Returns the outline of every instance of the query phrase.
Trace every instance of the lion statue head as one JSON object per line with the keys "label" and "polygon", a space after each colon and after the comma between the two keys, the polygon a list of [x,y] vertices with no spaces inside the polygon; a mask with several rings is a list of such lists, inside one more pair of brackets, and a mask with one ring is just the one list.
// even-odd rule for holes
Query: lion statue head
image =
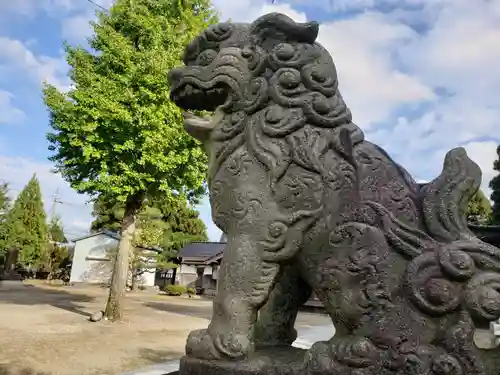
{"label": "lion statue head", "polygon": [[[217,175],[221,169],[239,171],[248,157],[258,161],[262,170],[266,172],[271,191],[282,209],[287,206],[299,209],[307,200],[283,202],[290,193],[291,179],[305,188],[309,179],[314,186],[320,180],[338,184],[340,180],[333,167],[322,160],[332,147],[343,153],[347,153],[352,145],[361,142],[364,137],[360,129],[352,123],[351,113],[347,107],[339,91],[336,69],[330,54],[316,40],[319,28],[317,22],[297,23],[283,14],[272,13],[263,16],[250,24],[219,23],[211,26],[195,38],[186,48],[183,60],[185,66],[170,71],[171,99],[184,110],[202,110],[215,112],[211,119],[201,118],[189,113],[185,113],[185,128],[192,135],[204,143],[209,155],[209,171],[208,182],[211,189],[211,198],[218,191],[216,180],[229,180]],[[223,230],[228,231],[221,215],[217,215],[218,199],[212,199],[213,218]],[[277,184],[280,180],[289,187],[280,194]],[[317,195],[309,198],[315,201],[318,209],[321,199]],[[234,164],[233,168],[221,168],[222,164]],[[243,204],[249,205],[250,198]]]}

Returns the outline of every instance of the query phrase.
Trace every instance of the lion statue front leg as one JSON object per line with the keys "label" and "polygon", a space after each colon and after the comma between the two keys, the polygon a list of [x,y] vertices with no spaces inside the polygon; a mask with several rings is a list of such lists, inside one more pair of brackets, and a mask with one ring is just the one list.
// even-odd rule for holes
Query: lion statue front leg
{"label": "lion statue front leg", "polygon": [[259,309],[267,300],[279,271],[279,265],[272,263],[263,263],[258,257],[259,251],[254,242],[248,236],[242,235],[235,237],[229,237],[219,275],[219,287],[213,303],[213,316],[208,328],[192,332],[188,339],[186,347],[186,354],[193,357],[203,359],[212,359],[229,358],[236,359],[245,357],[254,347],[254,327]]}

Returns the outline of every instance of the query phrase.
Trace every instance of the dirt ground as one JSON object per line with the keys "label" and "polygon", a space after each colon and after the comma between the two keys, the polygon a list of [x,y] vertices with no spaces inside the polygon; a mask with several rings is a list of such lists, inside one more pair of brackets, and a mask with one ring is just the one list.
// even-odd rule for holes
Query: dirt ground
{"label": "dirt ground", "polygon": [[[126,300],[125,321],[121,323],[100,322],[92,323],[87,320],[90,313],[104,309],[108,290],[97,287],[76,288],[72,287],[56,287],[45,285],[31,285],[19,288],[14,288],[0,285],[0,375],[91,375],[116,375],[122,372],[180,357],[184,350],[185,341],[190,330],[207,327],[208,321],[202,317],[204,313],[198,314],[197,310],[204,311],[210,308],[210,301],[161,296],[151,292],[139,292],[129,293]],[[175,313],[186,310],[195,312],[191,314]]]}
{"label": "dirt ground", "polygon": [[[0,375],[117,375],[121,373],[182,356],[187,336],[191,330],[206,327],[211,314],[211,301],[162,296],[152,292],[129,293],[126,300],[125,321],[121,323],[98,322],[92,323],[88,321],[89,314],[103,309],[107,298],[107,290],[99,287],[57,287],[41,284],[15,287],[0,283]],[[325,314],[300,312],[296,327],[326,326],[332,322]],[[492,339],[489,330],[477,331],[476,344],[483,348],[488,348]]]}

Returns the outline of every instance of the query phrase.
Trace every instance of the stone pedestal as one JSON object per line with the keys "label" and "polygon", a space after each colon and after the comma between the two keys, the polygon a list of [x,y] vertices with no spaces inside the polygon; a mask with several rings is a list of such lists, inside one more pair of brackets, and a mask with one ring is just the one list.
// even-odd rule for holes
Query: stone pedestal
{"label": "stone pedestal", "polygon": [[202,360],[193,358],[186,356],[182,357],[180,361],[179,375],[298,375],[304,373],[304,360],[305,350],[291,347],[286,348],[274,348],[270,351],[258,351],[252,354],[249,358],[242,361],[216,360]]}

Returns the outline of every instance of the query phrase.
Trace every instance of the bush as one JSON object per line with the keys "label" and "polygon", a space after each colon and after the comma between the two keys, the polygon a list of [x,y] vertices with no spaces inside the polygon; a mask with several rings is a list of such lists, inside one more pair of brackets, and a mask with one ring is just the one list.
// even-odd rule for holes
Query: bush
{"label": "bush", "polygon": [[187,294],[191,297],[191,296],[196,294],[196,290],[193,288],[187,288],[186,291]]}
{"label": "bush", "polygon": [[72,265],[72,258],[70,257],[66,257],[68,258],[63,259],[59,266],[55,271],[52,278],[57,279],[63,281],[64,284],[68,284],[70,280],[71,271]]}
{"label": "bush", "polygon": [[164,289],[167,295],[174,296],[179,296],[186,293],[188,288],[184,286],[180,285],[166,285]]}

